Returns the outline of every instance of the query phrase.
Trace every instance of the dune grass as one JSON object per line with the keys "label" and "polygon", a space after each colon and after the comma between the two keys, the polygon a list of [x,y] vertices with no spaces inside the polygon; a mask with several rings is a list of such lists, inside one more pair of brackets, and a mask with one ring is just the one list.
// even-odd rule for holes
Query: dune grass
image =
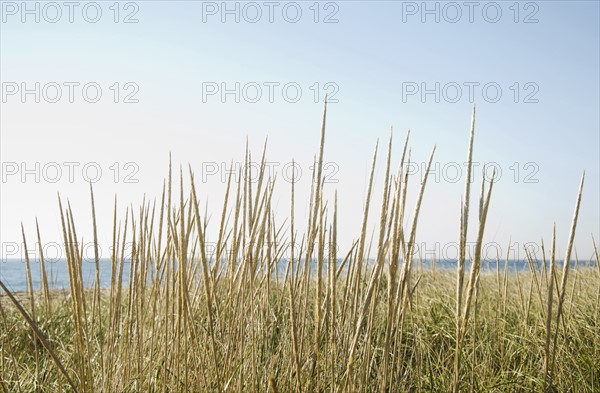
{"label": "dune grass", "polygon": [[[306,232],[298,234],[295,214],[295,183],[291,181],[291,212],[285,219],[274,214],[271,203],[276,180],[265,177],[264,162],[257,183],[243,180],[250,176],[229,177],[221,211],[216,250],[207,250],[208,213],[201,211],[192,168],[175,173],[171,167],[159,202],[144,201],[136,212],[130,207],[120,220],[116,198],[113,219],[113,248],[110,288],[101,290],[97,280],[94,288],[84,289],[81,275],[82,251],[78,247],[74,213],[58,198],[70,283],[68,293],[49,290],[42,259],[42,289],[36,292],[32,287],[27,256],[28,292],[18,300],[0,283],[10,301],[0,301],[0,388],[6,392],[71,392],[332,391],[572,391],[591,392],[600,390],[600,266],[596,250],[595,267],[573,269],[570,264],[583,186],[582,177],[565,258],[558,260],[554,236],[549,255],[529,255],[530,273],[481,272],[481,254],[487,213],[493,194],[493,183],[483,181],[479,198],[476,246],[471,256],[466,251],[470,204],[470,181],[466,182],[459,229],[460,251],[456,272],[419,269],[414,250],[419,214],[427,183],[428,168],[421,183],[413,185],[405,167],[411,158],[407,135],[396,173],[392,173],[392,137],[388,144],[376,241],[367,234],[367,222],[375,210],[371,205],[375,167],[379,151],[375,150],[358,237],[351,248],[337,255],[337,199],[324,201],[325,106],[318,157],[315,164]],[[474,111],[468,151],[468,181],[470,177],[476,115]],[[406,204],[408,187],[419,189],[414,207]],[[123,264],[131,263],[129,285],[122,286]],[[90,187],[94,240],[97,245],[94,198]],[[537,258],[549,263],[549,269],[536,270]],[[285,271],[276,271],[288,249],[291,255],[284,260]],[[173,177],[180,178],[180,189],[173,189]],[[189,192],[184,192],[183,182],[189,183]],[[42,242],[36,222],[37,242]]]}

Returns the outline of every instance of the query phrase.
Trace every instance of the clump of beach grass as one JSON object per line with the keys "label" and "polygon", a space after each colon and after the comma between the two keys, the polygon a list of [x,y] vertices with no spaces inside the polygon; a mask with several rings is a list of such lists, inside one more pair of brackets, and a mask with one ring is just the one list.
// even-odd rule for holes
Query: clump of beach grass
{"label": "clump of beach grass", "polygon": [[[294,209],[296,203],[295,172],[291,184],[289,218],[275,216],[272,199],[277,180],[265,176],[266,148],[262,155],[258,182],[252,183],[247,176],[229,174],[220,216],[216,249],[208,249],[208,211],[203,213],[192,167],[174,174],[171,164],[159,201],[144,200],[137,211],[128,206],[122,218],[116,196],[114,201],[110,288],[101,289],[94,194],[90,186],[96,277],[93,288],[84,289],[74,211],[59,197],[58,202],[70,284],[68,292],[60,293],[49,288],[42,254],[40,260],[42,283],[39,291],[32,287],[30,262],[27,254],[27,295],[17,299],[0,280],[8,299],[0,302],[0,388],[6,392],[43,392],[304,391],[597,391],[600,387],[600,263],[594,239],[594,267],[571,268],[571,260],[583,187],[582,177],[564,260],[556,260],[556,236],[553,228],[550,256],[527,254],[530,271],[509,273],[507,259],[503,272],[482,272],[481,263],[486,221],[492,199],[494,180],[481,182],[475,252],[469,257],[466,251],[475,128],[475,109],[471,120],[466,184],[459,212],[459,255],[456,271],[415,269],[415,245],[430,165],[436,152],[433,147],[422,183],[413,186],[407,168],[412,158],[407,134],[395,173],[392,169],[393,136],[388,141],[375,242],[367,230],[367,222],[373,214],[372,195],[379,150],[376,146],[356,240],[348,250],[338,252],[338,195],[331,204],[325,200],[323,167],[327,108],[325,104],[318,155],[312,179],[306,230],[299,234]],[[410,187],[419,191],[411,208],[406,198]],[[124,265],[130,263],[128,285],[123,285]],[[36,220],[37,243],[43,244]],[[250,152],[246,148],[245,163],[250,162]],[[179,188],[174,187],[174,177],[179,177]]]}

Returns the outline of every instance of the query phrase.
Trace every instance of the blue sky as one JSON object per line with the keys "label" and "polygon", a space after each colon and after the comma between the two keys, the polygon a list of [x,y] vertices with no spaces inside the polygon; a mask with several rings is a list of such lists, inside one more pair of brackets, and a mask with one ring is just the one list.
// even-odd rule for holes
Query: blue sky
{"label": "blue sky", "polygon": [[[305,218],[310,166],[317,150],[323,96],[327,92],[339,101],[330,105],[325,155],[331,181],[325,185],[328,197],[338,191],[342,248],[360,232],[361,213],[371,157],[378,138],[382,147],[394,128],[394,160],[398,161],[406,131],[411,130],[412,158],[419,169],[436,143],[435,173],[427,188],[417,238],[433,251],[458,240],[458,212],[464,185],[464,165],[472,105],[477,104],[475,191],[479,189],[482,165],[501,170],[488,218],[486,241],[507,250],[510,241],[517,250],[527,242],[549,241],[553,222],[557,222],[558,249],[564,251],[581,173],[587,173],[576,243],[580,259],[591,257],[591,234],[598,242],[600,229],[599,3],[593,1],[475,2],[471,22],[465,2],[274,2],[271,24],[268,2],[228,2],[226,8],[239,10],[239,24],[233,14],[223,14],[224,2],[145,2],[79,2],[70,24],[64,3],[27,2],[33,14],[24,13],[21,2],[3,2],[0,38],[0,68],[3,92],[1,115],[1,242],[20,243],[20,221],[33,240],[35,217],[39,218],[44,239],[60,242],[56,191],[71,201],[84,238],[91,239],[88,188],[82,168],[103,171],[94,184],[103,242],[110,243],[113,194],[118,193],[121,211],[146,197],[158,199],[170,152],[176,165],[190,163],[202,178],[201,198],[217,216],[225,187],[222,181],[225,165],[242,160],[246,136],[257,160],[268,135],[268,156],[278,177],[293,158],[303,170],[297,204],[299,220]],[[288,214],[289,182],[280,181],[276,199],[281,223]],[[411,211],[422,170],[415,170],[409,202]],[[34,89],[40,82],[40,103],[33,94],[22,96],[22,88]],[[233,93],[221,97],[221,88],[234,89],[239,82],[239,103]],[[97,85],[103,93],[96,103],[88,103]],[[380,157],[376,187],[382,185],[383,161]],[[66,83],[73,82],[73,102],[69,102]],[[433,90],[439,85],[438,94],[421,95],[423,88]],[[56,84],[63,96],[52,104]],[[263,14],[257,23],[251,23],[257,9]],[[84,97],[82,85],[93,84]],[[138,21],[123,24],[127,16]],[[473,88],[473,100],[469,99],[469,85]],[[462,177],[455,170],[463,164]],[[381,189],[375,188],[375,204]],[[23,180],[23,169],[30,170]]]}

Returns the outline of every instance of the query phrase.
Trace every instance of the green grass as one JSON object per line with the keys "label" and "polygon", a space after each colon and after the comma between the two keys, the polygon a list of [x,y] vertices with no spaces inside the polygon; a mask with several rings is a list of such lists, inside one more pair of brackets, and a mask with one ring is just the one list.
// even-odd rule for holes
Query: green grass
{"label": "green grass", "polygon": [[[323,171],[325,111],[319,153],[312,188],[306,233],[298,233],[294,215],[295,193],[293,182],[290,191],[292,209],[288,218],[275,216],[270,204],[275,182],[262,175],[256,184],[230,177],[222,209],[216,255],[207,255],[207,216],[199,206],[192,171],[180,172],[181,183],[190,182],[190,193],[172,189],[172,169],[158,203],[144,202],[137,212],[129,209],[123,219],[118,218],[116,200],[113,231],[112,279],[110,288],[83,288],[75,219],[69,206],[59,205],[71,287],[63,293],[50,290],[44,280],[41,292],[31,287],[17,298],[0,300],[0,388],[6,392],[83,392],[320,391],[564,391],[591,392],[600,390],[600,266],[597,253],[595,267],[572,269],[559,263],[554,238],[546,255],[536,257],[550,262],[551,268],[527,273],[481,272],[480,267],[487,209],[492,198],[493,184],[482,184],[479,201],[476,246],[471,260],[465,253],[470,197],[464,199],[460,229],[460,255],[457,272],[419,269],[413,251],[427,176],[419,186],[413,184],[404,167],[410,159],[407,136],[397,173],[391,173],[391,137],[386,160],[382,204],[376,213],[370,205],[374,168],[371,173],[359,236],[352,248],[337,256],[337,200],[323,201]],[[292,255],[280,277],[273,271],[290,242],[303,245],[297,255]],[[582,179],[564,260],[570,261],[583,186]],[[370,215],[378,213],[378,235],[373,243],[366,230]],[[405,199],[408,187],[418,187],[418,198],[411,213]],[[129,287],[122,286],[123,263],[131,263]],[[473,121],[467,158],[471,161],[474,133]],[[299,259],[316,261],[314,270],[298,263]],[[135,244],[126,256],[125,245],[132,240]],[[345,261],[340,269],[328,261]],[[212,261],[225,259],[221,270]],[[368,254],[375,257],[373,264],[366,264]],[[467,181],[464,195],[471,194]],[[96,233],[92,191],[92,214]]]}

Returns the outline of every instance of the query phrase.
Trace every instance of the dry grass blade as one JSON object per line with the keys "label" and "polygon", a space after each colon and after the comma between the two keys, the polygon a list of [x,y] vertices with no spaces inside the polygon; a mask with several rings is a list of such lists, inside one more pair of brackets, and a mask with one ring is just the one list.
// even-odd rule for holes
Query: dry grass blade
{"label": "dry grass blade", "polygon": [[58,358],[56,354],[52,349],[49,343],[45,337],[43,333],[39,328],[35,322],[29,315],[19,302],[0,279],[0,288],[6,293],[10,300],[15,306],[23,317],[27,322],[50,355],[52,359],[75,393],[79,391],[71,379],[65,368],[62,363]]}
{"label": "dry grass blade", "polygon": [[548,283],[547,305],[546,316],[545,354],[544,367],[544,391],[547,391],[549,386],[549,368],[551,356],[550,353],[550,345],[551,331],[552,315],[553,293],[554,286],[555,264],[556,227],[554,223],[553,227],[550,266],[550,279]]}
{"label": "dry grass blade", "polygon": [[470,277],[468,282],[464,307],[462,314],[461,336],[458,337],[459,344],[463,339],[468,321],[470,309],[473,302],[474,291],[475,291],[481,266],[481,252],[483,244],[483,238],[489,205],[494,182],[495,172],[490,182],[490,184],[481,213],[474,256],[471,267]]}
{"label": "dry grass blade", "polygon": [[573,245],[581,201],[585,177],[585,173],[583,173],[579,187],[576,203],[569,236],[565,257],[563,261],[563,271],[558,296],[558,300],[556,318],[556,330],[554,336],[552,355],[552,360],[550,368],[550,374],[548,384],[552,387],[553,379],[557,345],[559,325],[564,301],[564,296],[567,289],[567,281],[570,265],[571,254]]}
{"label": "dry grass blade", "polygon": [[50,294],[47,275],[43,247],[37,217],[36,218],[36,231],[38,243],[38,247],[40,251],[40,268],[41,286],[42,292],[44,299],[47,313],[51,312],[50,298]]}

